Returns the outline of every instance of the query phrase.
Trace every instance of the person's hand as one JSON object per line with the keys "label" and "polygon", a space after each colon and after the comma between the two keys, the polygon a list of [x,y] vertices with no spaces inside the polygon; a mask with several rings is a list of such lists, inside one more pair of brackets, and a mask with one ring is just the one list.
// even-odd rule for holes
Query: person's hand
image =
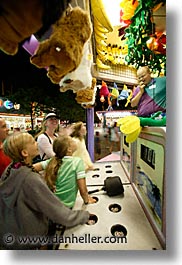
{"label": "person's hand", "polygon": [[145,84],[141,81],[139,84],[140,92],[143,94],[145,90]]}
{"label": "person's hand", "polygon": [[54,185],[52,189],[52,192],[55,193],[56,191],[56,186]]}
{"label": "person's hand", "polygon": [[96,203],[96,199],[92,198],[94,197],[88,196],[88,203],[91,204]]}
{"label": "person's hand", "polygon": [[94,165],[92,165],[88,166],[85,170],[85,172],[91,171],[94,170]]}

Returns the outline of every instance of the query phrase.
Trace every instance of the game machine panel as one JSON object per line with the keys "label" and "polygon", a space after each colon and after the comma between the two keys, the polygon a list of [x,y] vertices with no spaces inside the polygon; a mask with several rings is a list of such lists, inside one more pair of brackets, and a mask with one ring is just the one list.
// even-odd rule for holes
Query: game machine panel
{"label": "game machine panel", "polygon": [[122,132],[121,134],[121,138],[120,145],[121,143],[120,150],[121,150],[120,154],[121,164],[124,170],[127,177],[128,177],[129,181],[133,181],[132,180],[134,173],[134,167],[136,163],[135,160],[135,156],[136,142],[132,143],[127,143],[126,141],[126,137]]}
{"label": "game machine panel", "polygon": [[165,188],[165,154],[166,132],[166,127],[146,127],[142,129],[142,130],[136,142],[136,159],[135,163],[134,168],[133,182],[132,183],[137,196],[153,228],[163,247],[165,247],[166,225],[166,216],[165,209],[166,211]]}
{"label": "game machine panel", "polygon": [[[89,221],[85,224],[66,229],[64,235],[60,244],[59,249],[66,250],[64,249],[71,250],[162,250],[162,247],[151,226],[136,196],[131,184],[126,184],[124,187],[124,194],[113,196],[108,196],[107,192],[102,190],[92,195],[96,200],[96,203],[92,204],[84,205],[79,193],[74,208],[74,209],[79,210],[79,209],[88,210],[91,214]],[[89,191],[97,188],[96,186],[94,187],[88,187]]]}

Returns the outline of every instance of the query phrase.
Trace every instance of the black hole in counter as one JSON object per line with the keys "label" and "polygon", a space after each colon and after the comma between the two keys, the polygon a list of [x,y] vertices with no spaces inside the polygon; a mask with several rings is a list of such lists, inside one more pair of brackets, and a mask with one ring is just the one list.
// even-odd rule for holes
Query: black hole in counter
{"label": "black hole in counter", "polygon": [[127,234],[127,230],[123,225],[117,224],[111,227],[111,234],[116,237],[125,237]]}
{"label": "black hole in counter", "polygon": [[111,168],[113,166],[110,165],[106,165],[105,168]]}
{"label": "black hole in counter", "polygon": [[94,214],[90,215],[88,222],[85,224],[89,225],[93,225],[97,223],[98,219],[99,218],[95,215]]}
{"label": "black hole in counter", "polygon": [[93,171],[99,171],[101,169],[99,168],[94,168]]}
{"label": "black hole in counter", "polygon": [[91,176],[93,177],[91,178],[97,178],[101,176],[99,174],[95,174]]}
{"label": "black hole in counter", "polygon": [[98,197],[94,196],[91,197],[93,198],[97,201],[95,202],[96,204],[99,200]]}
{"label": "black hole in counter", "polygon": [[106,173],[112,173],[114,171],[111,170],[107,170]]}
{"label": "black hole in counter", "polygon": [[109,205],[109,210],[114,213],[120,212],[121,210],[121,206],[118,204],[113,204]]}

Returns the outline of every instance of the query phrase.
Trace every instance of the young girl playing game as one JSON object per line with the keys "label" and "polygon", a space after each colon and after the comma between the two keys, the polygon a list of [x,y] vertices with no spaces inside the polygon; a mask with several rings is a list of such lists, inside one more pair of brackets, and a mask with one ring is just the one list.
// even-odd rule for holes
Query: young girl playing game
{"label": "young girl playing game", "polygon": [[76,200],[78,189],[82,197],[85,204],[91,203],[95,203],[95,199],[89,196],[86,185],[86,177],[83,160],[81,158],[72,156],[73,152],[75,151],[77,147],[75,141],[69,135],[63,135],[56,138],[53,143],[53,149],[55,156],[49,160],[43,161],[34,165],[35,169],[39,171],[45,168],[45,179],[47,183],[50,188],[55,194],[64,204],[70,208],[74,206]]}
{"label": "young girl playing game", "polygon": [[74,153],[73,152],[73,156],[82,158],[84,162],[85,169],[86,171],[95,169],[94,168],[94,167],[87,149],[86,147],[85,140],[86,133],[87,133],[85,125],[81,121],[76,123],[71,126],[72,133],[70,135],[75,141],[77,145],[77,147]]}
{"label": "young girl playing game", "polygon": [[[41,245],[39,240],[39,238],[47,235],[49,220],[51,220],[56,223],[71,227],[80,224],[86,223],[89,219],[89,213],[81,210],[75,211],[71,210],[62,203],[47,186],[43,181],[40,176],[32,167],[32,160],[38,153],[37,143],[31,135],[27,133],[17,133],[9,136],[4,143],[4,151],[12,160],[12,162],[4,172],[0,181],[0,248],[7,249],[31,249]],[[25,240],[23,245],[20,241],[23,236]],[[34,241],[28,241],[31,238],[34,237]]]}

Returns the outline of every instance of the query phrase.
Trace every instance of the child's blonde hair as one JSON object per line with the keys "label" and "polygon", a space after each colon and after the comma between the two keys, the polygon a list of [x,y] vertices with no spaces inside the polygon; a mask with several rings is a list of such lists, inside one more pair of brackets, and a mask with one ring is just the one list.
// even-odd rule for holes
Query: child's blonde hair
{"label": "child's blonde hair", "polygon": [[27,132],[16,132],[7,137],[3,144],[3,147],[4,153],[12,159],[12,162],[7,169],[6,174],[6,179],[10,174],[11,170],[16,163],[18,163],[22,165],[22,166],[26,166],[30,168],[35,172],[35,170],[32,166],[32,164],[27,164],[22,154],[22,150],[25,148],[27,144],[32,142],[35,141],[32,135],[31,135]]}
{"label": "child's blonde hair", "polygon": [[80,139],[81,140],[83,138],[80,133],[81,127],[84,125],[83,122],[80,121],[76,123],[71,126],[72,131],[71,136],[71,137],[75,137]]}
{"label": "child's blonde hair", "polygon": [[22,151],[26,146],[29,143],[33,140],[34,140],[33,136],[26,132],[16,132],[7,137],[3,145],[4,153],[11,158],[13,162],[24,162],[24,158],[22,155]]}
{"label": "child's blonde hair", "polygon": [[51,190],[54,190],[55,184],[57,178],[57,174],[60,167],[62,163],[62,158],[66,155],[72,139],[70,136],[66,135],[61,135],[54,140],[53,145],[53,151],[55,152],[55,156],[51,159],[45,171],[45,179],[47,183],[47,184]]}

